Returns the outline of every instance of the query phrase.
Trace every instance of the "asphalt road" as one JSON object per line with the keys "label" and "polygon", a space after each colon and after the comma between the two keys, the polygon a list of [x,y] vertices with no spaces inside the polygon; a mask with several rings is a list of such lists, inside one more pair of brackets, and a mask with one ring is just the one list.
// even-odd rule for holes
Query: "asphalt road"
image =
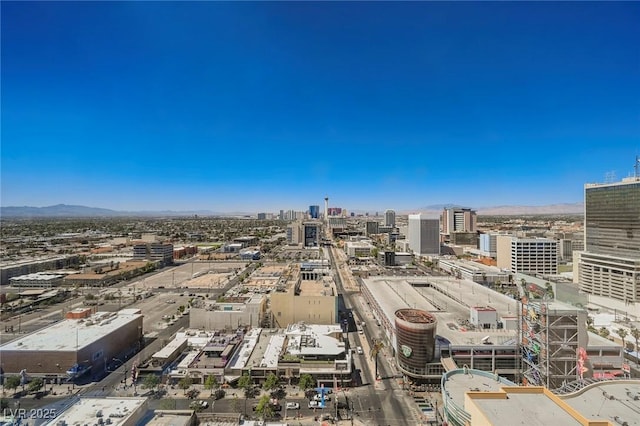
{"label": "asphalt road", "polygon": [[[390,370],[385,364],[383,357],[379,360],[378,367],[380,376],[385,378],[382,390],[376,390],[374,372],[370,370],[369,366],[365,359],[369,354],[365,354],[357,356],[356,364],[361,370],[361,378],[364,386],[352,389],[349,393],[348,402],[355,416],[367,423],[377,424],[410,425],[414,424],[410,416],[402,415],[409,412],[409,407],[402,391],[396,392],[391,388],[392,380]],[[337,266],[333,247],[329,247],[329,253],[332,264],[337,272],[335,276],[338,293],[343,295],[343,300],[346,308],[356,312],[359,318],[365,318],[364,312],[359,312],[356,305],[352,299],[352,293],[345,291],[342,281],[341,271]],[[364,334],[354,333],[349,333],[356,346],[362,346],[361,339],[365,338],[369,340],[369,348],[371,343],[369,333],[366,325]]]}

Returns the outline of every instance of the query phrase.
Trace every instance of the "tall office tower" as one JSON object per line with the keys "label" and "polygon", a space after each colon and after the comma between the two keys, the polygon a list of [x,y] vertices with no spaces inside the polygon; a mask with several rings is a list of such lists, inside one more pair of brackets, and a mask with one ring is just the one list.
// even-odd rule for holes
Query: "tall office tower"
{"label": "tall office tower", "polygon": [[454,208],[445,208],[441,216],[442,226],[442,233],[446,235],[456,232],[476,232],[476,227],[477,215],[475,211],[468,208],[452,207]]}
{"label": "tall office tower", "polygon": [[379,232],[379,223],[376,221],[367,221],[365,225],[365,235],[368,236],[372,235],[380,233]]}
{"label": "tall office tower", "polygon": [[395,227],[395,217],[396,215],[394,210],[389,209],[385,211],[385,226]]}
{"label": "tall office tower", "polygon": [[319,217],[320,207],[317,205],[312,205],[310,206],[309,207],[309,212],[310,218],[314,219],[318,219]]}
{"label": "tall office tower", "polygon": [[578,277],[580,290],[588,293],[590,302],[600,305],[632,311],[640,311],[640,177],[636,171],[636,177],[625,178],[622,182],[599,184],[585,184],[585,217],[584,252],[579,254]]}
{"label": "tall office tower", "polygon": [[327,221],[328,221],[328,217],[329,203],[328,205],[329,198],[327,197],[324,198],[325,203],[324,208],[324,220]]}
{"label": "tall office tower", "polygon": [[413,215],[409,215],[408,226],[408,233],[409,247],[415,254],[440,254],[439,223],[439,219],[428,219],[419,214],[415,214]]}

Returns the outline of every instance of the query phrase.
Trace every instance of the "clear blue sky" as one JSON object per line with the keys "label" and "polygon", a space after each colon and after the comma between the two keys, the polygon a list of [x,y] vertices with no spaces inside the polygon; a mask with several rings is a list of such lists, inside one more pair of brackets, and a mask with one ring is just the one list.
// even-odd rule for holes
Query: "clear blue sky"
{"label": "clear blue sky", "polygon": [[331,204],[349,209],[413,209],[439,203],[455,203],[475,207],[510,204],[538,205],[582,201],[584,182],[602,181],[609,170],[621,178],[631,173],[640,143],[640,2],[517,2],[297,3],[143,2],[1,2],[2,205],[44,206],[61,203],[129,210],[156,210],[273,211],[281,208],[303,210],[329,194]]}

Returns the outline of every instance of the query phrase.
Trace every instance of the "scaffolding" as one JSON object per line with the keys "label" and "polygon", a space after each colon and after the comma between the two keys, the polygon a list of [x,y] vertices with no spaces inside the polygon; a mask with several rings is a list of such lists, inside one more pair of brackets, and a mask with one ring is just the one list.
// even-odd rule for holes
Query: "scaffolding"
{"label": "scaffolding", "polygon": [[520,339],[523,367],[524,384],[539,386],[544,386],[549,389],[555,389],[579,378],[577,363],[578,348],[587,348],[586,311],[553,301],[542,300],[538,301],[525,300],[521,306],[521,324]]}

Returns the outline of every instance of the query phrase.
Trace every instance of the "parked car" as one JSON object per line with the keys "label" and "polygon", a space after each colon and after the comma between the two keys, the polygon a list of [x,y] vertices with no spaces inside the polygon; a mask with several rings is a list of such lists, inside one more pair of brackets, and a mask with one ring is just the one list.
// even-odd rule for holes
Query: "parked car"
{"label": "parked car", "polygon": [[308,404],[308,408],[321,408],[319,402],[314,400],[310,400]]}
{"label": "parked car", "polygon": [[362,355],[364,353],[361,347],[359,345],[356,349],[358,355]]}
{"label": "parked car", "polygon": [[291,410],[295,410],[300,409],[300,404],[296,402],[287,402],[286,404],[286,408]]}
{"label": "parked car", "polygon": [[[321,394],[317,394],[314,396],[314,400],[317,401],[321,401],[322,397]],[[324,397],[325,401],[331,401],[331,397],[328,395],[326,393]]]}

